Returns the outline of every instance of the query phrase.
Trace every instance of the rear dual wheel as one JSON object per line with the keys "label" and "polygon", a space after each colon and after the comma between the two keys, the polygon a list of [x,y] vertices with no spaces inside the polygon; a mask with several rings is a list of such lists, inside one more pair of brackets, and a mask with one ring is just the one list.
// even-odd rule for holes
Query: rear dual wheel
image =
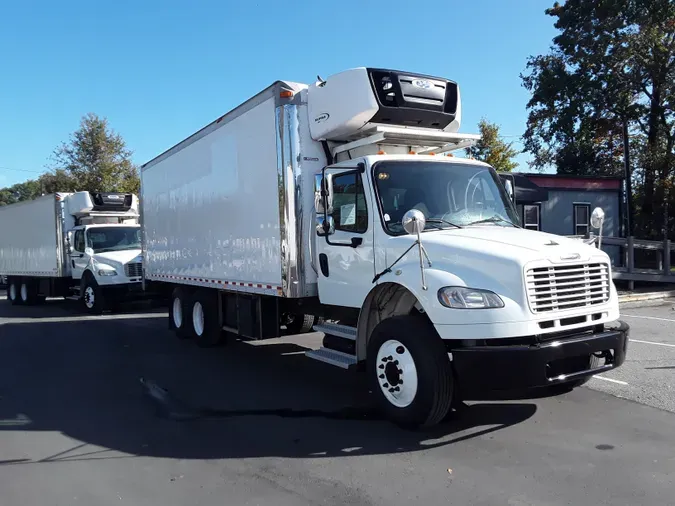
{"label": "rear dual wheel", "polygon": [[185,339],[193,339],[199,347],[213,347],[224,343],[224,333],[219,323],[218,302],[217,293],[207,290],[200,290],[190,293],[181,287],[176,287],[172,294],[169,310],[170,327],[175,331],[178,337]]}
{"label": "rear dual wheel", "polygon": [[43,303],[46,297],[38,295],[38,284],[36,280],[30,279],[11,279],[8,283],[7,293],[9,301],[14,305],[31,305]]}

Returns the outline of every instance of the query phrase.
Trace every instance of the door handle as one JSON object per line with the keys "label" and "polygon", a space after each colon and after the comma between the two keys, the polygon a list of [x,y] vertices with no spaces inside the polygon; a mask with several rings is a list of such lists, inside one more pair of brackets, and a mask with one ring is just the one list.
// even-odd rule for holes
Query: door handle
{"label": "door handle", "polygon": [[71,257],[71,264],[73,268],[75,268],[75,264],[73,259]]}

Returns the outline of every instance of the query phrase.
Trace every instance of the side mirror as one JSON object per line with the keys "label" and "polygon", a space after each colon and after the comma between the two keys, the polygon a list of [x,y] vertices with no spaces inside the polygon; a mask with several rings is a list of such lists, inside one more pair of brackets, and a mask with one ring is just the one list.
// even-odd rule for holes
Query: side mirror
{"label": "side mirror", "polygon": [[325,177],[318,173],[315,177],[315,207],[317,214],[331,214],[333,211],[332,176],[333,175],[327,173]]}
{"label": "side mirror", "polygon": [[93,256],[94,254],[94,250],[90,247],[86,247],[84,253],[89,256]]}
{"label": "side mirror", "polygon": [[426,220],[424,214],[420,211],[416,209],[411,209],[405,213],[402,219],[402,225],[407,234],[413,235],[417,235],[421,233],[424,229],[426,224]]}
{"label": "side mirror", "polygon": [[590,218],[590,222],[592,227],[596,229],[601,229],[604,221],[605,215],[603,209],[600,207],[596,207],[593,211]]}
{"label": "side mirror", "polygon": [[329,216],[325,219],[324,216],[316,216],[316,231],[317,235],[321,237],[334,234],[335,230],[333,216]]}
{"label": "side mirror", "polygon": [[509,196],[512,201],[515,201],[515,196],[512,181],[508,179],[506,180],[505,181],[505,188]]}
{"label": "side mirror", "polygon": [[597,247],[601,250],[602,244],[602,237],[603,233],[602,230],[604,222],[605,215],[603,209],[597,206],[593,211],[590,218],[590,222],[592,227],[599,230],[598,235]]}

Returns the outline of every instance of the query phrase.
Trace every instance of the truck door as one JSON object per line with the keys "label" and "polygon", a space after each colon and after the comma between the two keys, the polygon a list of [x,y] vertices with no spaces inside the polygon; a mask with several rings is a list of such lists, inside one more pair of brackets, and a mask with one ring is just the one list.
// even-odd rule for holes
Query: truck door
{"label": "truck door", "polygon": [[73,243],[73,247],[70,254],[72,278],[75,279],[81,279],[81,278],[89,260],[88,256],[84,254],[85,248],[85,240],[84,229],[76,229],[74,232]]}
{"label": "truck door", "polygon": [[[327,168],[324,172],[324,179],[318,178],[325,185],[325,197],[319,199],[321,209],[317,208],[317,244],[319,298],[322,303],[331,305],[360,308],[367,295],[373,286],[374,268],[374,258],[373,241],[374,234],[372,201],[369,183],[365,173],[361,168],[351,167]],[[332,206],[325,206],[332,196]]]}

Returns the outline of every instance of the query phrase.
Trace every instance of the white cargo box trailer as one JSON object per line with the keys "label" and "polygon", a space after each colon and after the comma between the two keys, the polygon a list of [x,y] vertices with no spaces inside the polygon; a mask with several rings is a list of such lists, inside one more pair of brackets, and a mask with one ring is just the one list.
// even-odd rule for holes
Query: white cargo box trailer
{"label": "white cargo box trailer", "polygon": [[141,296],[140,230],[137,197],[131,194],[76,192],[60,192],[0,208],[0,274],[7,277],[8,300],[14,304],[42,303],[46,297],[72,297],[81,299],[86,310],[95,313],[100,312],[109,303],[117,302],[135,295]]}
{"label": "white cargo box trailer", "polygon": [[488,389],[575,387],[597,373],[620,366],[625,358],[628,326],[621,321],[607,254],[584,243],[521,228],[509,191],[489,164],[455,157],[452,152],[475,143],[479,136],[460,133],[461,104],[458,84],[447,79],[386,69],[354,68],[309,85],[280,81],[142,166],[141,198],[143,231],[144,282],[169,295],[169,326],[182,338],[192,338],[201,346],[219,345],[230,333],[252,339],[278,337],[284,325],[292,332],[316,330],[324,333],[323,348],[308,351],[306,356],[343,368],[363,365],[379,406],[393,421],[406,426],[432,425],[444,418],[453,402]]}

